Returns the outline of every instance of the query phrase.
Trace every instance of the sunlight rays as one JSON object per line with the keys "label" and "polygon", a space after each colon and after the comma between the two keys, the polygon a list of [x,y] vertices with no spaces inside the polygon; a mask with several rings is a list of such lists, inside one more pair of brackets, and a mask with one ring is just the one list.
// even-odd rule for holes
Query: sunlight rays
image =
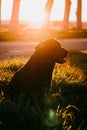
{"label": "sunlight rays", "polygon": [[[21,0],[20,6],[19,19],[19,20],[27,22],[29,22],[29,21],[34,24],[43,24],[44,18],[44,12],[43,12],[46,1],[47,0],[36,0],[38,1],[32,0]],[[64,8],[65,4],[64,0],[59,0],[61,1],[55,0],[54,1],[53,7],[52,9],[50,19],[53,20],[63,20],[64,14]],[[7,20],[11,18],[11,14],[12,8],[13,0],[7,0],[9,1],[3,0],[2,1],[2,12],[1,16],[2,20]],[[72,0],[71,10],[70,17],[70,21],[75,21],[76,19],[76,0]],[[87,7],[85,6],[87,3],[87,1],[85,0],[83,0],[82,3],[83,7],[84,7],[82,11],[82,21],[87,21],[87,18],[86,13]]]}

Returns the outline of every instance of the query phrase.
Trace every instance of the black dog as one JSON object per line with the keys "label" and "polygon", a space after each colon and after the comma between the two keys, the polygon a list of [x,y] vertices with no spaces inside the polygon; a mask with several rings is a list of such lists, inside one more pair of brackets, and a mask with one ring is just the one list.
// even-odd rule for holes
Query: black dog
{"label": "black dog", "polygon": [[43,41],[36,46],[35,51],[27,63],[14,75],[12,79],[8,85],[8,94],[9,92],[11,96],[14,96],[19,94],[22,89],[23,91],[28,97],[32,97],[32,96],[36,95],[36,96],[41,98],[43,95],[43,93],[47,86],[50,87],[51,80],[52,76],[53,69],[55,64],[55,62],[60,63],[64,63],[65,61],[64,59],[67,55],[67,50],[66,50],[63,48],[61,48],[60,43],[53,39],[48,39],[50,40]]}

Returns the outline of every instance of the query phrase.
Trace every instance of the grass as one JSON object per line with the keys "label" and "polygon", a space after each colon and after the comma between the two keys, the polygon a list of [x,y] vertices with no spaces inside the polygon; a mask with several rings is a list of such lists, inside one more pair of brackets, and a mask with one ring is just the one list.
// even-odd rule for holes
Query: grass
{"label": "grass", "polygon": [[21,93],[19,97],[14,101],[5,97],[5,93],[7,86],[7,85],[11,78],[18,69],[26,63],[28,59],[25,57],[16,57],[12,59],[8,59],[4,61],[0,62],[0,88],[1,92],[0,99],[0,130],[7,130],[9,129],[14,130],[19,129],[24,130],[51,130],[49,129],[56,130],[86,130],[87,128],[87,51],[70,51],[68,57],[67,56],[67,61],[64,65],[56,64],[53,72],[52,81],[49,93],[46,95],[44,100],[45,102],[45,107],[41,108],[39,107],[40,105],[37,99],[37,97],[33,97],[33,102],[32,106],[29,100],[24,101],[24,95]]}
{"label": "grass", "polygon": [[60,39],[79,38],[87,38],[87,29],[75,30],[77,29],[70,29],[66,31],[60,31],[52,29],[47,30],[46,28],[46,30],[42,29],[28,29],[26,30],[17,32],[13,32],[5,31],[7,32],[2,31],[0,34],[0,41],[12,41],[16,40],[14,41],[18,40],[16,41],[20,40],[24,40],[24,41],[26,40],[31,41],[29,40],[33,41],[47,39],[51,37]]}

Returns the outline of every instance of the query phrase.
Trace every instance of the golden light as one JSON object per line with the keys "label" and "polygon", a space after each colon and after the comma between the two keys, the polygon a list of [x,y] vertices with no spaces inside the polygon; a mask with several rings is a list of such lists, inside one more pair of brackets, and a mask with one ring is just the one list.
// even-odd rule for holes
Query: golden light
{"label": "golden light", "polygon": [[[19,20],[27,22],[27,23],[29,22],[33,23],[31,24],[34,25],[38,26],[43,24],[45,18],[44,13],[44,8],[46,1],[47,0],[20,0],[20,5]],[[52,9],[50,19],[53,20],[63,20],[64,12],[65,0],[54,0],[53,8]],[[12,8],[13,4],[13,0],[2,0],[2,12],[1,10],[2,15],[1,13],[2,20],[10,20],[11,18]],[[76,0],[72,0],[71,10],[70,17],[70,21],[75,21],[76,19]],[[85,5],[87,4],[87,0],[83,0],[83,4],[82,2],[84,8],[82,10],[82,19],[83,21],[87,21],[87,17],[86,12],[87,9]]]}
{"label": "golden light", "polygon": [[32,0],[30,1],[26,0],[26,3],[25,0],[23,0],[21,1],[20,12],[19,19],[21,20],[25,20],[26,22],[30,22],[32,27],[33,26],[35,25],[36,26],[41,26],[43,24],[45,15],[44,13],[44,9],[45,3],[46,0],[36,0],[38,1]]}
{"label": "golden light", "polygon": [[[29,1],[28,0],[24,1],[26,0],[21,0],[20,14],[19,17],[20,20],[24,20],[28,22],[29,21],[35,24],[35,23],[42,24],[45,20],[46,14],[44,14],[44,9],[46,2],[46,0],[36,0],[38,1],[33,0]],[[59,0],[54,0],[54,2],[51,13],[50,18],[52,20],[61,20],[63,19],[64,7],[65,3],[64,0],[58,1]],[[61,9],[61,14],[60,12]]]}

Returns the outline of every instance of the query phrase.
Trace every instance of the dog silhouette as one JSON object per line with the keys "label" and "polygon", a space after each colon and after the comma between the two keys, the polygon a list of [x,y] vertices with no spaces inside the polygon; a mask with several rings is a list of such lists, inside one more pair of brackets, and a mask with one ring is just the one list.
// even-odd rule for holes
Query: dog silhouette
{"label": "dog silhouette", "polygon": [[35,50],[34,52],[26,64],[20,69],[15,73],[8,85],[8,88],[7,93],[11,94],[9,95],[13,97],[16,95],[20,95],[18,94],[20,93],[22,89],[24,93],[30,98],[34,96],[34,95],[40,98],[43,97],[44,91],[45,89],[49,89],[52,77],[52,73],[54,68],[55,63],[63,64],[65,61],[65,59],[64,59],[67,55],[68,51],[61,47],[60,43],[57,40],[53,39],[49,39],[44,41],[43,41],[38,44],[35,48]]}

